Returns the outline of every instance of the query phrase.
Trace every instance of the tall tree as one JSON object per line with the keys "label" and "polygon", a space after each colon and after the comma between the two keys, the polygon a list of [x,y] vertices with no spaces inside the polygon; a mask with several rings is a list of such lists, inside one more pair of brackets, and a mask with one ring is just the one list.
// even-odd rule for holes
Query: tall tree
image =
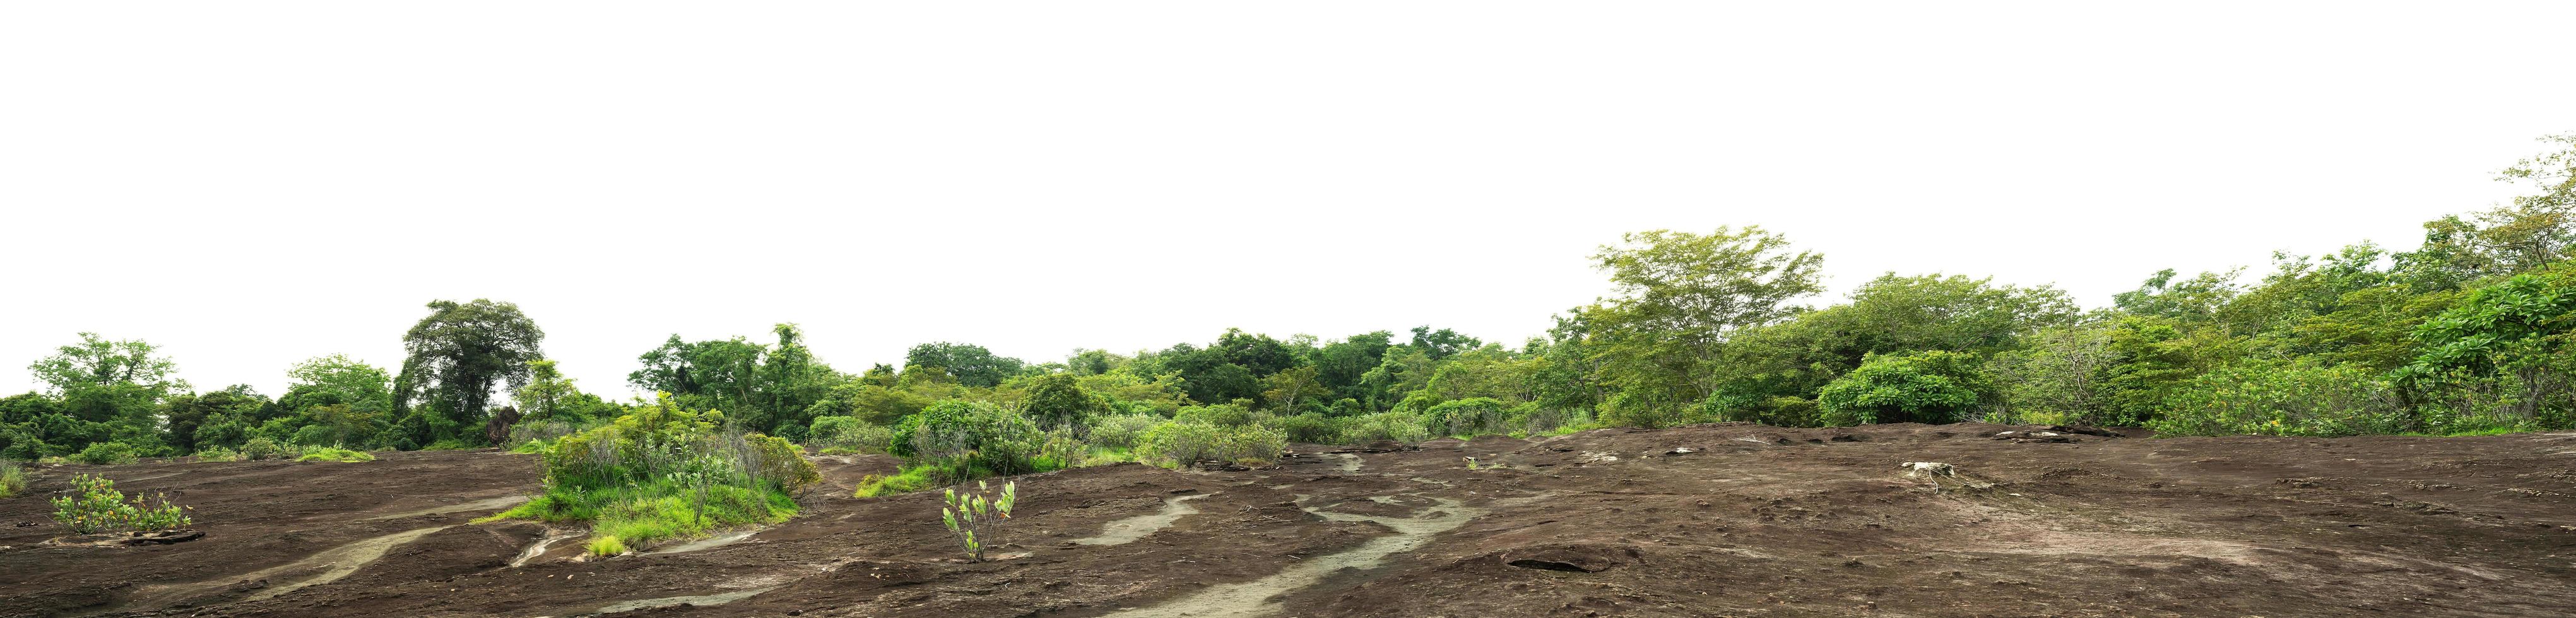
{"label": "tall tree", "polygon": [[544,334],[515,304],[478,299],[468,303],[440,300],[426,304],[431,313],[411,328],[404,337],[406,356],[394,390],[397,416],[410,412],[412,406],[423,403],[433,409],[442,422],[430,425],[431,440],[476,435],[466,428],[480,428],[496,388],[524,386],[532,373],[528,363],[543,358],[540,347]]}
{"label": "tall tree", "polygon": [[1608,272],[1617,294],[1585,310],[1604,363],[1605,382],[1618,388],[1611,401],[1613,422],[1650,425],[1673,421],[1716,389],[1711,365],[1727,338],[1736,330],[1775,322],[1801,310],[1788,302],[1820,291],[1821,254],[1791,250],[1787,238],[1752,225],[1739,230],[1723,227],[1708,235],[1659,230],[1623,235],[1623,244],[1604,246],[1594,257],[1598,269]]}
{"label": "tall tree", "polygon": [[918,344],[907,352],[906,363],[908,369],[915,366],[943,368],[961,384],[972,387],[988,388],[1000,384],[1003,379],[1019,374],[1026,363],[1016,358],[997,356],[982,346],[944,342]]}

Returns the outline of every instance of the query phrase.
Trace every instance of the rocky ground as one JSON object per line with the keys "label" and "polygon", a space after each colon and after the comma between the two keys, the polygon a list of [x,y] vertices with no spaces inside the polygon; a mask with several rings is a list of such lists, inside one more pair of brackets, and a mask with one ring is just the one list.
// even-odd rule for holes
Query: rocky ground
{"label": "rocky ground", "polygon": [[[847,488],[863,474],[893,469],[884,457],[820,457],[830,483],[808,496],[805,515],[778,527],[606,560],[579,560],[575,534],[527,523],[467,524],[538,489],[530,457],[492,452],[395,453],[366,463],[249,462],[37,467],[34,492],[0,502],[0,616],[744,615],[985,617],[1971,615],[2570,615],[2576,600],[2576,433],[2450,438],[2144,438],[2078,434],[1989,425],[1789,429],[1726,423],[1654,431],[1600,430],[1534,441],[1491,438],[1380,452],[1309,446],[1274,469],[1185,473],[1129,464],[1021,477],[1022,504],[992,562],[960,563],[931,494],[852,499]],[[194,508],[201,539],[136,547],[64,546],[43,497],[80,472],[108,474],[127,492],[163,493]]]}

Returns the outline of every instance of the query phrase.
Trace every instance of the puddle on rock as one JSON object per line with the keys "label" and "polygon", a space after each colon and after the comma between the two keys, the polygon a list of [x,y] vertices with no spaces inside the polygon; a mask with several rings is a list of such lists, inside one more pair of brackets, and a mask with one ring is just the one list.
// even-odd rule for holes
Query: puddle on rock
{"label": "puddle on rock", "polygon": [[1072,540],[1073,543],[1085,545],[1118,545],[1135,541],[1174,524],[1180,517],[1200,512],[1184,502],[1210,496],[1215,494],[1193,494],[1166,498],[1164,507],[1157,513],[1124,518],[1110,522],[1100,535]]}
{"label": "puddle on rock", "polygon": [[1107,615],[1131,618],[1204,618],[1238,616],[1262,616],[1276,613],[1275,597],[1315,584],[1344,568],[1365,569],[1380,567],[1388,556],[1416,549],[1429,541],[1432,536],[1456,528],[1485,513],[1484,509],[1467,508],[1454,499],[1435,499],[1438,505],[1421,517],[1405,518],[1359,515],[1331,512],[1309,507],[1306,511],[1336,522],[1362,521],[1376,523],[1395,530],[1393,535],[1375,538],[1354,549],[1301,561],[1274,575],[1250,582],[1215,586],[1152,606],[1111,613]]}
{"label": "puddle on rock", "polygon": [[667,554],[700,551],[733,544],[745,540],[759,532],[759,530],[745,530],[737,532],[680,544],[665,548],[654,549],[643,553],[650,555],[655,554]]}
{"label": "puddle on rock", "polygon": [[602,607],[589,615],[609,614],[655,608],[687,605],[703,607],[721,605],[758,595],[780,587],[774,585],[726,593],[624,601]]}
{"label": "puddle on rock", "polygon": [[514,495],[433,507],[393,514],[371,517],[359,521],[376,521],[471,511],[497,511],[526,502],[532,498],[525,495]]}

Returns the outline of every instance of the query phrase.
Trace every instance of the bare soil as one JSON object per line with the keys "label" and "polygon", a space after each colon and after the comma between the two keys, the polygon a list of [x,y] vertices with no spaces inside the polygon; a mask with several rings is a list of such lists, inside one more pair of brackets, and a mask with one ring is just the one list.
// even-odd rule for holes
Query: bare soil
{"label": "bare soil", "polygon": [[[1021,505],[989,563],[964,563],[938,520],[936,495],[849,498],[859,476],[892,471],[894,462],[879,456],[817,457],[828,478],[796,520],[765,530],[610,559],[580,560],[577,537],[531,523],[467,524],[539,489],[530,457],[488,451],[399,453],[360,463],[239,462],[39,467],[31,494],[0,502],[0,616],[401,616],[752,615],[952,617],[1982,615],[2568,615],[2576,610],[2576,433],[2449,438],[2144,438],[2073,434],[2015,441],[1994,434],[2034,428],[1971,424],[1808,429],[1723,424],[1650,431],[1600,430],[1537,440],[1434,441],[1418,450],[1361,453],[1310,445],[1275,468],[1182,473],[1133,464],[1020,477]],[[162,492],[193,508],[203,538],[165,545],[118,546],[46,544],[70,533],[50,520],[44,496],[82,472],[107,474],[125,491]],[[1906,475],[1901,462],[1950,463],[1956,476]]]}

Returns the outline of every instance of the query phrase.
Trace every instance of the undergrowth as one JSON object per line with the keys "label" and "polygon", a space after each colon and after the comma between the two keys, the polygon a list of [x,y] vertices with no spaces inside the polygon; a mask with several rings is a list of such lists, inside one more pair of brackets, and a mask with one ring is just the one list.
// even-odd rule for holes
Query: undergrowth
{"label": "undergrowth", "polygon": [[374,457],[368,453],[335,447],[312,447],[304,450],[302,455],[295,461],[310,462],[359,462],[374,461]]}

